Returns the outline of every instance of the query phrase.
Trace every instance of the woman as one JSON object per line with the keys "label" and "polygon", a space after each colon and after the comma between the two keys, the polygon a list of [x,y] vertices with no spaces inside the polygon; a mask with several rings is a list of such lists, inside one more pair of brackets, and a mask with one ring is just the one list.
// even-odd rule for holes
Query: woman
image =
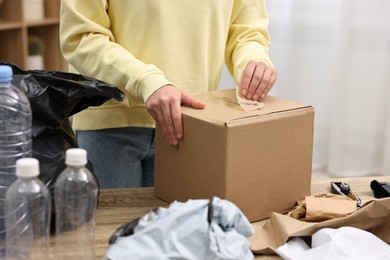
{"label": "woman", "polygon": [[125,100],[120,103],[112,100],[97,108],[91,107],[74,116],[73,126],[76,131],[80,146],[88,151],[89,158],[94,165],[95,172],[102,188],[149,186],[153,186],[154,134],[154,126],[158,124],[167,140],[171,145],[176,145],[183,136],[181,117],[181,104],[201,109],[205,106],[189,94],[217,90],[224,59],[231,74],[236,77],[239,70],[244,71],[240,87],[241,94],[248,99],[257,100],[263,98],[271,89],[276,79],[276,74],[268,55],[268,45],[270,41],[267,29],[268,17],[264,0],[198,0],[194,1],[174,0],[96,0],[90,1],[62,0],[61,5],[60,38],[63,55],[70,65],[70,71],[84,74],[104,81],[122,90],[125,94]]}

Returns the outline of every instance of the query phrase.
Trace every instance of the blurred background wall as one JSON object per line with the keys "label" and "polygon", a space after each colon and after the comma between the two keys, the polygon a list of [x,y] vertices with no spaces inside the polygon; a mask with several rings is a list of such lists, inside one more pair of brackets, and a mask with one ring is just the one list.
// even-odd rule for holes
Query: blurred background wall
{"label": "blurred background wall", "polygon": [[[313,170],[323,170],[336,177],[347,177],[377,175],[390,175],[390,0],[268,0],[267,4],[270,18],[269,30],[271,35],[270,56],[278,72],[278,80],[270,94],[306,103],[314,106],[316,112],[313,160]],[[225,68],[219,88],[232,88],[235,84]]]}

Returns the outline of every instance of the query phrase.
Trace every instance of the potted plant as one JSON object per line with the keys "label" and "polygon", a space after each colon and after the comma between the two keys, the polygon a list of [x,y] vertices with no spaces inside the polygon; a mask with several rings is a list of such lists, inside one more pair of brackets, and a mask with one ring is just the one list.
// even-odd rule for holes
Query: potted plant
{"label": "potted plant", "polygon": [[27,69],[31,70],[34,69],[39,70],[43,70],[44,68],[44,60],[43,58],[44,46],[43,42],[39,37],[35,36],[30,36],[28,39],[28,52]]}

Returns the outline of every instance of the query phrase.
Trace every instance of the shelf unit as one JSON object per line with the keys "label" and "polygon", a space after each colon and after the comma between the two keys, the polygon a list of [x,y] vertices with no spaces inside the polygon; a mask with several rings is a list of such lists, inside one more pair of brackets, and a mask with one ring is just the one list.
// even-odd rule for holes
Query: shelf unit
{"label": "shelf unit", "polygon": [[40,38],[44,44],[43,57],[45,70],[65,70],[67,66],[60,51],[59,38],[59,22],[60,0],[43,0],[44,12],[44,18],[37,20],[25,20],[23,12],[23,5],[25,0],[0,0],[0,28],[0,60],[16,64],[26,70],[28,59],[28,38],[31,36],[36,36]]}

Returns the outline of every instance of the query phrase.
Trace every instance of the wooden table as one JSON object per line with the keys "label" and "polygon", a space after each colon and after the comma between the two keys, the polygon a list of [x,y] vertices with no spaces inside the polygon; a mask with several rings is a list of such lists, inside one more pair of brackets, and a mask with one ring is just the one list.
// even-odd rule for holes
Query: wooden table
{"label": "wooden table", "polygon": [[[107,249],[109,238],[117,228],[123,224],[128,222],[147,213],[150,209],[158,207],[167,207],[169,204],[155,197],[153,193],[153,188],[130,188],[128,189],[104,189],[100,191],[99,205],[96,214],[96,231],[95,235],[96,245],[96,259],[101,259]],[[383,182],[390,182],[390,176],[382,176],[380,177],[348,178],[342,179],[335,179],[332,181],[344,181],[350,184],[352,191],[361,198],[363,203],[374,197],[370,188],[370,182],[374,179]],[[312,193],[330,193],[330,181],[313,182],[311,189]],[[254,259],[282,259],[276,255],[266,256],[262,256],[258,255]],[[262,225],[264,221],[254,223],[254,225]]]}

